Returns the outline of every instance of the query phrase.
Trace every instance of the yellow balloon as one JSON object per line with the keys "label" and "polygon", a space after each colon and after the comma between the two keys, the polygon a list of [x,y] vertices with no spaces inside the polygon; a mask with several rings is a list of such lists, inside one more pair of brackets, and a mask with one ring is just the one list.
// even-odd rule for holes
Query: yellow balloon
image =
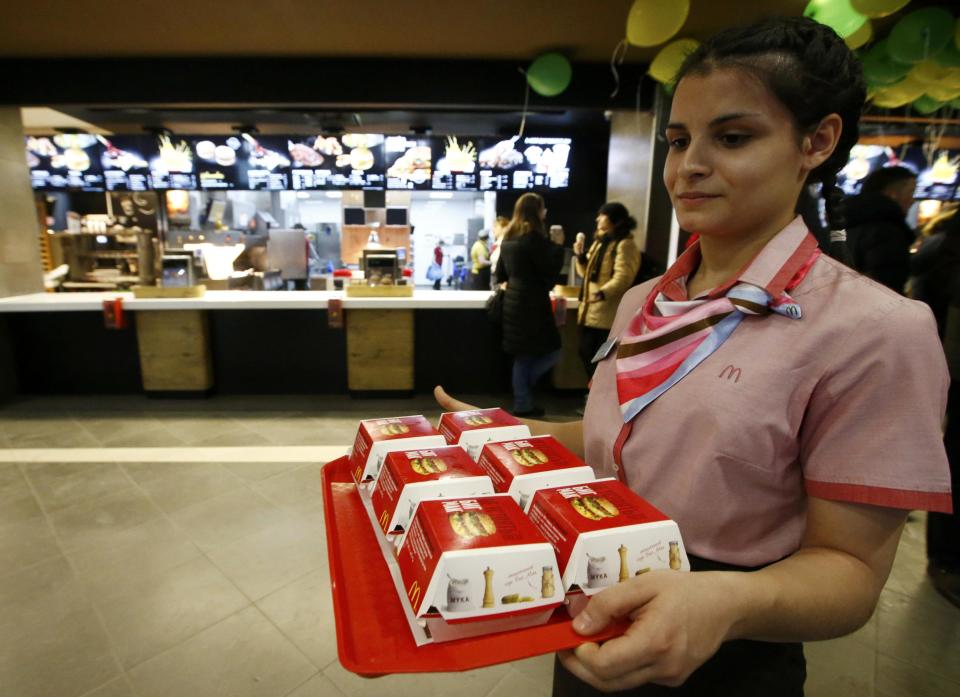
{"label": "yellow balloon", "polygon": [[868,43],[873,37],[873,31],[872,24],[868,19],[858,30],[846,38],[845,42],[850,49],[857,49]]}
{"label": "yellow balloon", "polygon": [[897,108],[909,104],[912,100],[906,98],[902,95],[890,92],[887,88],[874,94],[873,99],[874,105],[884,108]]}
{"label": "yellow balloon", "polygon": [[947,73],[942,80],[942,84],[947,87],[956,88],[960,88],[960,68],[952,68]]}
{"label": "yellow balloon", "polygon": [[635,0],[629,12],[627,20],[627,41],[634,45],[644,47],[656,46],[667,41],[677,33],[686,21],[690,7],[689,0]]}
{"label": "yellow balloon", "polygon": [[699,41],[692,39],[679,39],[668,44],[661,49],[650,64],[648,72],[653,78],[662,83],[668,84],[673,82],[678,71],[686,57],[700,46]]}
{"label": "yellow balloon", "polygon": [[917,64],[908,74],[908,77],[924,84],[940,84],[947,76],[950,70],[942,67],[933,60],[927,60]]}
{"label": "yellow balloon", "polygon": [[960,97],[960,88],[954,88],[944,85],[940,86],[928,85],[925,92],[930,97],[938,101],[945,102]]}
{"label": "yellow balloon", "polygon": [[867,17],[874,18],[885,17],[898,11],[908,4],[910,0],[851,0],[851,5],[854,10]]}
{"label": "yellow balloon", "polygon": [[927,91],[927,85],[916,80],[908,75],[904,79],[886,89],[894,90],[898,95],[903,95],[911,102],[918,98]]}

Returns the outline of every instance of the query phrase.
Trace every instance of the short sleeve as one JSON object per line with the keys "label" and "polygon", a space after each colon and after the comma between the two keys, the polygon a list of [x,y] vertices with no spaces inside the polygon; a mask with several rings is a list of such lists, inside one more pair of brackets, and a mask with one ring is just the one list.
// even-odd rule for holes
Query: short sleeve
{"label": "short sleeve", "polygon": [[826,371],[814,388],[800,430],[800,452],[807,493],[813,497],[897,508],[947,512],[951,511],[950,476],[941,431],[949,382],[945,359],[931,312],[922,304],[898,298],[862,320],[842,342],[824,348],[832,353]]}

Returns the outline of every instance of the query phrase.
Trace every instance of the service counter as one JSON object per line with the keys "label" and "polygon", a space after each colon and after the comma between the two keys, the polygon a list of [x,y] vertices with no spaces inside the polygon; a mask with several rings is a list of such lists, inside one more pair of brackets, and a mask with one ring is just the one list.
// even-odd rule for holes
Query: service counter
{"label": "service counter", "polygon": [[[184,393],[284,394],[337,393],[361,395],[428,391],[438,383],[460,393],[510,391],[510,358],[501,351],[497,327],[487,320],[485,309],[488,291],[415,290],[413,297],[345,297],[341,291],[208,291],[199,298],[137,298],[126,292],[45,293],[0,299],[0,336],[14,362],[18,391],[23,394]],[[577,356],[576,299],[567,299],[567,321],[562,330],[564,354],[553,375],[553,385],[561,390],[585,388],[586,378]],[[103,311],[104,302],[121,299],[126,326],[116,329],[106,327]]]}

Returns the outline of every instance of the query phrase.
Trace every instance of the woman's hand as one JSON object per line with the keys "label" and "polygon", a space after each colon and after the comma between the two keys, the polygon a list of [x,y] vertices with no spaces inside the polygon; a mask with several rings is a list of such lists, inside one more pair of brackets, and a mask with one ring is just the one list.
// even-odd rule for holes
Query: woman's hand
{"label": "woman's hand", "polygon": [[434,397],[443,410],[449,412],[479,409],[479,407],[464,402],[456,399],[446,393],[442,386],[438,385],[434,387]]}
{"label": "woman's hand", "polygon": [[585,237],[583,233],[578,233],[578,234],[573,244],[573,253],[577,256],[582,256],[585,252]]}
{"label": "woman's hand", "polygon": [[560,659],[566,668],[580,679],[603,691],[626,690],[649,682],[677,687],[718,650],[738,619],[735,602],[738,574],[718,572],[689,573],[659,569],[611,587],[593,597],[583,612],[574,619],[573,626],[578,633],[588,635],[598,632],[615,618],[627,617],[633,622],[624,635],[599,645],[591,642],[583,644],[573,651],[560,652]]}

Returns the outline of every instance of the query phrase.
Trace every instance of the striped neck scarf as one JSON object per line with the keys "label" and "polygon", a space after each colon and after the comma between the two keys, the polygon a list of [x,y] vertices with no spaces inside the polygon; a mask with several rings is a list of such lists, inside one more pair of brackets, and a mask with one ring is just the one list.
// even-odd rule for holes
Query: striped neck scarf
{"label": "striped neck scarf", "polygon": [[[815,239],[797,219],[776,237],[733,281],[713,291],[703,300],[672,302],[668,294],[677,297],[677,289],[696,268],[700,259],[699,242],[688,249],[667,272],[650,294],[642,309],[632,319],[620,337],[616,358],[617,388],[621,413],[625,424],[629,424],[640,412],[682,379],[721,346],[747,316],[775,313],[798,321],[802,316],[801,309],[787,292],[798,285],[810,270],[820,253]],[[770,274],[771,261],[777,268]]]}

